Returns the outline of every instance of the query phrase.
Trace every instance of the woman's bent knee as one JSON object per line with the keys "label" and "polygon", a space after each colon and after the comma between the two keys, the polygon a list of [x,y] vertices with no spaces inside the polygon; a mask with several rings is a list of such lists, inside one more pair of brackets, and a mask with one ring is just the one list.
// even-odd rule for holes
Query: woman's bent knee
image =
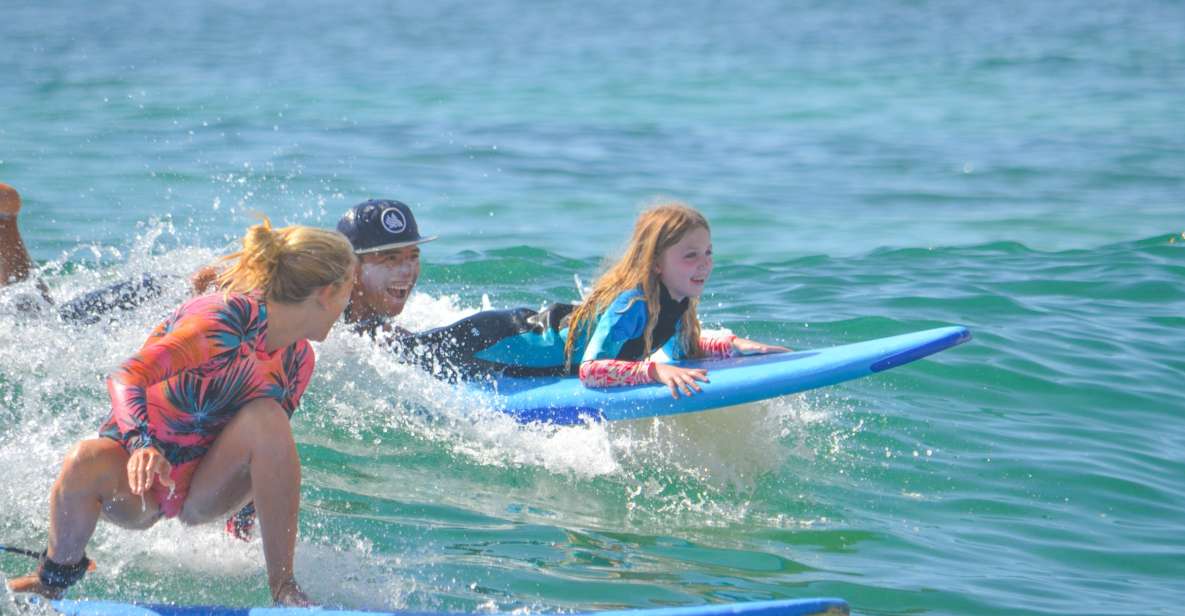
{"label": "woman's bent knee", "polygon": [[64,487],[73,489],[91,486],[97,491],[104,492],[116,490],[120,485],[120,479],[126,468],[128,455],[116,441],[104,438],[84,440],[78,443],[66,454],[58,482]]}
{"label": "woman's bent knee", "polygon": [[132,495],[127,487],[126,470],[128,455],[118,442],[106,438],[82,440],[72,448],[66,456],[61,473],[53,489],[54,497],[59,503],[74,502],[86,502],[93,498],[99,507],[99,515],[109,522],[128,529],[139,530],[152,526],[160,516],[154,502],[150,503]]}
{"label": "woman's bent knee", "polygon": [[272,435],[277,431],[290,432],[288,416],[283,409],[276,401],[269,398],[260,398],[247,403],[236,415],[227,429],[238,428],[244,428],[254,431],[261,431]]}
{"label": "woman's bent knee", "polygon": [[262,449],[268,451],[274,451],[277,446],[284,448],[295,447],[288,416],[280,405],[272,399],[257,399],[244,406],[218,439],[228,439],[228,443],[236,443],[236,447],[257,453]]}

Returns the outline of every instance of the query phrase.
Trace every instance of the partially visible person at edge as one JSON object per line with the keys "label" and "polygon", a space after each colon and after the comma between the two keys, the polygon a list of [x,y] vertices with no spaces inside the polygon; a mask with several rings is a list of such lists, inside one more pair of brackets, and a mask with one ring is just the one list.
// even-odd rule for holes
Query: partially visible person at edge
{"label": "partially visible person at edge", "polygon": [[[36,293],[23,293],[16,295],[12,304],[18,311],[33,314],[42,313],[53,307],[64,321],[89,323],[98,321],[102,316],[118,310],[130,310],[162,294],[164,289],[161,283],[166,276],[145,274],[136,278],[126,280],[83,294],[57,306],[46,285],[40,278],[35,281]],[[8,184],[0,183],[0,287],[25,281],[35,270],[34,266],[19,231],[17,220],[21,207],[20,194]]]}
{"label": "partially visible person at edge", "polygon": [[113,409],[98,438],[83,440],[69,452],[50,494],[49,542],[35,573],[8,581],[9,590],[57,598],[83,577],[90,565],[84,550],[100,518],[127,529],[145,529],[168,517],[192,526],[222,518],[253,499],[258,509],[269,587],[275,604],[301,606],[311,603],[294,578],[293,566],[300,498],[301,469],[289,421],[314,371],[314,356],[308,340],[324,340],[350,299],[357,261],[349,242],[337,232],[298,226],[273,229],[266,219],[246,232],[241,250],[225,258],[231,265],[217,277],[218,292],[188,300],[154,330],[138,353],[120,365],[107,382]]}
{"label": "partially visible person at edge", "polygon": [[8,184],[0,183],[0,286],[22,281],[28,278],[32,267],[32,263],[19,232],[17,217],[21,207],[21,199],[19,193]]}

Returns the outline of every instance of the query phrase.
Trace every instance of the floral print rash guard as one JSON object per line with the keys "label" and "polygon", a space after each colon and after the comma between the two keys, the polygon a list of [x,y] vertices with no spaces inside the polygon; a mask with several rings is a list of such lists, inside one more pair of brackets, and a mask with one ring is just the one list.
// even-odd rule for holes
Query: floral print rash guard
{"label": "floral print rash guard", "polygon": [[261,398],[273,399],[291,416],[308,384],[314,368],[314,354],[306,339],[267,354],[267,304],[251,295],[217,293],[189,300],[154,330],[137,354],[123,363],[107,381],[113,411],[100,430],[100,435],[118,441],[128,453],[151,445],[173,465],[171,476],[177,486],[172,493],[158,484],[153,490],[167,518],[178,514],[188,491],[189,481],[198,464],[224,428],[245,404]]}

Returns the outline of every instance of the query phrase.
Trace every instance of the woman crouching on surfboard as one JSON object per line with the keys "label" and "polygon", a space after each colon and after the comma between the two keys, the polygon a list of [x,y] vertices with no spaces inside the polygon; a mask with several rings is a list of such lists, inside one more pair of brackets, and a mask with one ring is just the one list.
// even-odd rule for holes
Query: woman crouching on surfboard
{"label": "woman crouching on surfboard", "polygon": [[12,592],[32,592],[56,599],[82,578],[90,563],[84,551],[100,517],[127,529],[147,529],[163,517],[175,517],[188,526],[221,519],[253,498],[259,517],[269,585],[276,604],[306,605],[310,602],[294,580],[293,566],[300,492],[300,465],[289,422],[312,375],[315,360],[308,340],[323,340],[349,300],[356,261],[350,242],[339,233],[297,225],[274,230],[266,219],[247,231],[241,250],[225,258],[232,264],[218,278],[221,291],[190,300],[157,327],[136,355],[123,363],[107,381],[113,409],[98,438],[81,441],[66,457],[60,474],[51,491],[49,541],[36,573],[9,581]]}
{"label": "woman crouching on surfboard", "polygon": [[710,356],[725,357],[737,354],[754,354],[789,351],[785,347],[769,345],[730,335],[702,337],[696,307],[713,266],[710,230],[707,220],[699,211],[678,202],[648,208],[639,217],[624,255],[597,280],[591,292],[572,313],[564,352],[569,366],[575,356],[580,356],[579,377],[584,385],[598,387],[660,382],[670,387],[672,397],[702,391],[696,381],[708,382],[707,372],[648,360],[654,349],[663,349],[672,360]]}

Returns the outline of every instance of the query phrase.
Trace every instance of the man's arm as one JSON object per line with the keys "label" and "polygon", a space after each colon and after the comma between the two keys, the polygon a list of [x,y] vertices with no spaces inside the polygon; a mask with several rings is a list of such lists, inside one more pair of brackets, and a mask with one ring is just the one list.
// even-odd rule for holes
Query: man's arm
{"label": "man's arm", "polygon": [[18,230],[17,219],[21,206],[20,194],[9,185],[0,183],[0,286],[22,281],[28,278],[32,263]]}

